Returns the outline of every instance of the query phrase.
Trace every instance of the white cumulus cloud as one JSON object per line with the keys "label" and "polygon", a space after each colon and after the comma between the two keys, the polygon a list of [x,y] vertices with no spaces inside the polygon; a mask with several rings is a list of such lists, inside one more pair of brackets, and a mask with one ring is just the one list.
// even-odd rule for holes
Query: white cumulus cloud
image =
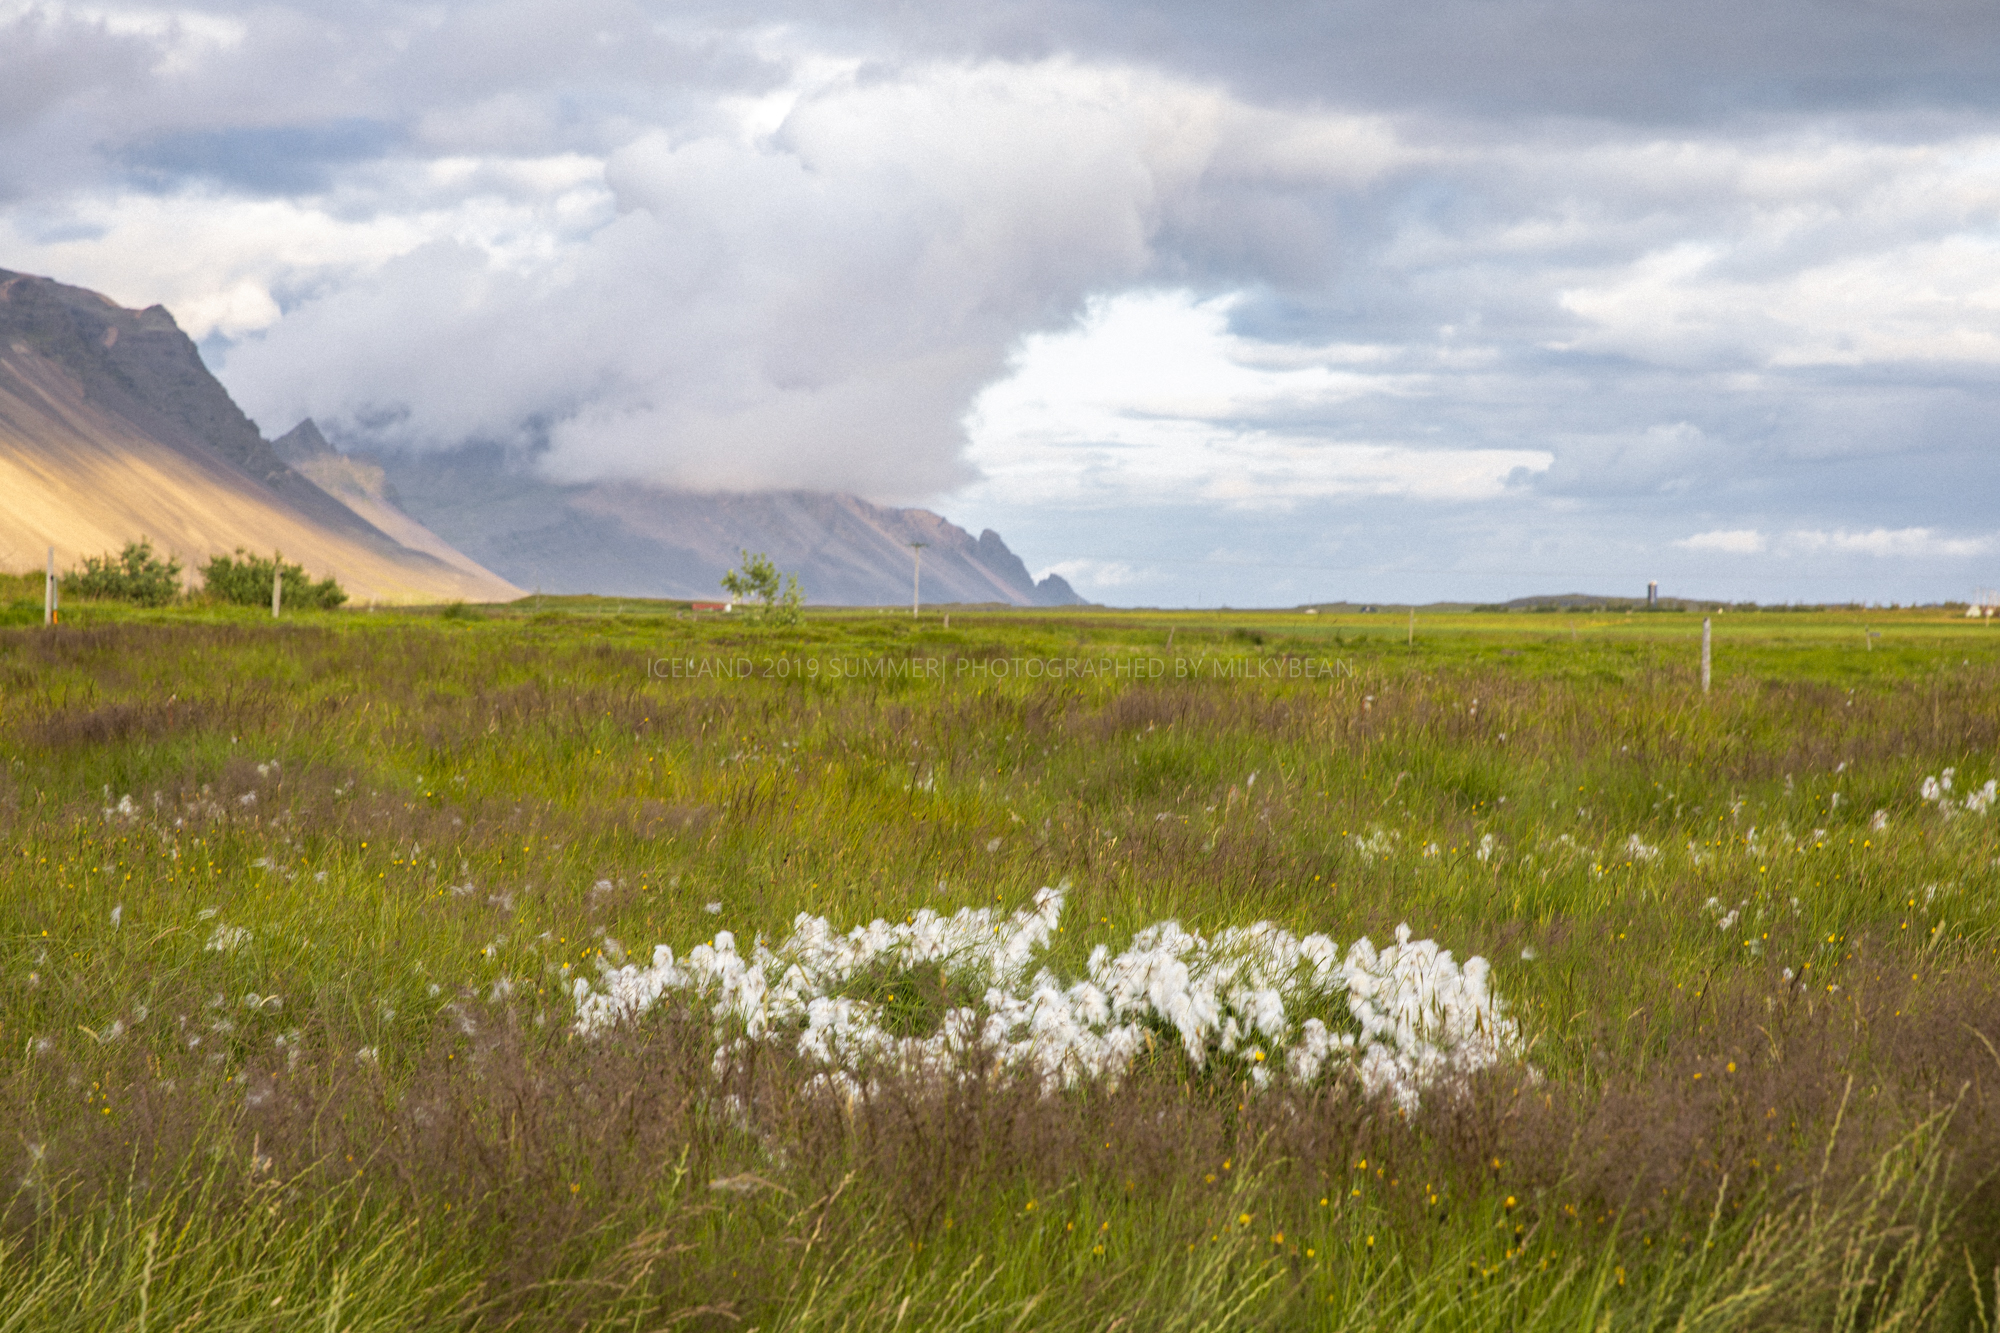
{"label": "white cumulus cloud", "polygon": [[1729,554],[1748,555],[1763,552],[1769,545],[1764,535],[1755,529],[1726,529],[1699,533],[1679,540],[1674,544],[1693,551],[1711,551]]}
{"label": "white cumulus cloud", "polygon": [[1920,558],[1937,556],[1964,557],[1986,554],[1996,549],[1993,536],[1951,537],[1921,527],[1890,529],[1878,527],[1867,531],[1844,531],[1799,530],[1786,534],[1786,545],[1795,550],[1808,553],[1827,551],[1882,557]]}

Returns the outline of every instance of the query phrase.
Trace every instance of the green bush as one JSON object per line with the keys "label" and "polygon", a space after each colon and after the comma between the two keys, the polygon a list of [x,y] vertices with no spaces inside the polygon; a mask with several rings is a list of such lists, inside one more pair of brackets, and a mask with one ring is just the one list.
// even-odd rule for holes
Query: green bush
{"label": "green bush", "polygon": [[164,606],[180,594],[181,563],[176,559],[160,559],[147,539],[127,543],[120,554],[85,557],[81,568],[62,575],[59,588],[65,597],[86,600],[110,600],[131,602],[144,606]]}
{"label": "green bush", "polygon": [[742,564],[738,570],[727,572],[720,584],[737,601],[748,603],[754,601],[760,604],[756,614],[759,620],[778,625],[796,625],[801,618],[802,591],[795,576],[781,573],[764,553],[754,554],[741,550]]}
{"label": "green bush", "polygon": [[300,609],[333,609],[347,601],[347,595],[331,576],[314,583],[300,564],[283,562],[280,553],[269,559],[251,554],[239,547],[233,555],[216,555],[199,568],[207,593],[221,601],[246,606],[269,606],[274,574],[282,570],[282,606]]}

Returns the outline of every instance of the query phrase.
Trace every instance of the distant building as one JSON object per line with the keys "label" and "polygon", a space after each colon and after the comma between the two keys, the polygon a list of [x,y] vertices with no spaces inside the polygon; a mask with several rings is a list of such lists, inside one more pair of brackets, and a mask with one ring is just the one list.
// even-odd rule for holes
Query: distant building
{"label": "distant building", "polygon": [[733,603],[726,601],[692,601],[691,606],[691,611],[733,612]]}

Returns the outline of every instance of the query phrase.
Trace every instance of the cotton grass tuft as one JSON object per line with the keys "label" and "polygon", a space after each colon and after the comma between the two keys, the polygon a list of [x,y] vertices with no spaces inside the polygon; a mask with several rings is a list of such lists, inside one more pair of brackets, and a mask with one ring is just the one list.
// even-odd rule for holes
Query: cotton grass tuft
{"label": "cotton grass tuft", "polygon": [[[579,1033],[596,1035],[668,1002],[706,1007],[716,1027],[718,1074],[750,1043],[779,1043],[824,1069],[827,1087],[852,1092],[874,1071],[947,1074],[979,1059],[1030,1076],[1046,1090],[1118,1082],[1142,1053],[1176,1044],[1197,1069],[1234,1071],[1256,1088],[1283,1081],[1305,1086],[1350,1073],[1368,1090],[1413,1107],[1428,1086],[1490,1066],[1519,1050],[1518,1031],[1489,987],[1489,964],[1477,956],[1460,964],[1433,940],[1413,940],[1407,924],[1380,950],[1364,937],[1342,952],[1328,935],[1297,936],[1268,921],[1202,936],[1169,919],[1139,930],[1123,953],[1094,949],[1080,979],[1059,978],[1043,957],[1062,918],[1068,887],[1040,889],[1029,908],[1009,915],[967,907],[947,917],[925,908],[897,924],[879,919],[841,935],[826,918],[800,913],[790,937],[773,949],[758,937],[745,956],[728,930],[682,956],[658,945],[649,966],[603,967],[598,987],[581,978],[572,985]],[[857,979],[895,969],[938,969],[981,1003],[957,1003],[922,1036],[896,1031],[881,998],[855,992]]]}

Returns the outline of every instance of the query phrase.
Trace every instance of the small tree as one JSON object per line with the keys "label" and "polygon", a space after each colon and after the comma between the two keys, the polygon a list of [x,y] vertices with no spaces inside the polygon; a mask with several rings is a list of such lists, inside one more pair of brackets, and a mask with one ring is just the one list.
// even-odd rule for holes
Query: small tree
{"label": "small tree", "polygon": [[781,573],[764,553],[753,554],[741,549],[741,567],[724,575],[720,584],[735,600],[747,602],[754,600],[759,603],[758,618],[767,623],[783,625],[797,624],[801,618],[802,592],[795,576]]}
{"label": "small tree", "polygon": [[79,599],[128,601],[143,606],[164,606],[179,594],[182,566],[176,558],[160,559],[146,538],[127,543],[120,554],[85,557],[81,568],[61,576],[60,589],[65,596]]}
{"label": "small tree", "polygon": [[314,583],[300,564],[284,562],[277,552],[272,558],[251,555],[239,546],[233,555],[216,555],[198,568],[207,591],[219,600],[238,605],[269,607],[274,574],[282,579],[282,602],[285,607],[332,609],[344,603],[348,596],[331,576]]}

